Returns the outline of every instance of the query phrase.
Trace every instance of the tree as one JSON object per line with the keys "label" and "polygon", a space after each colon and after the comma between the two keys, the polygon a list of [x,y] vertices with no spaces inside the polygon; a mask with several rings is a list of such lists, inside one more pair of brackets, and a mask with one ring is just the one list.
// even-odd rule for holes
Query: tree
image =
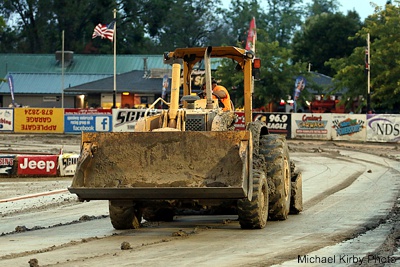
{"label": "tree", "polygon": [[294,33],[298,27],[302,24],[301,20],[304,12],[304,10],[301,6],[302,0],[268,0],[265,23],[267,24],[266,31],[269,37],[268,40],[271,41],[278,41],[280,46],[289,47]]}
{"label": "tree", "polygon": [[242,0],[235,1],[231,1],[230,8],[223,12],[223,20],[230,26],[228,34],[232,37],[231,45],[239,46],[244,48],[246,44],[247,35],[249,28],[250,21],[255,17],[257,26],[259,28],[264,28],[268,25],[263,21],[266,21],[266,16],[259,4],[257,0],[252,0],[248,1]]}
{"label": "tree", "polygon": [[341,13],[324,13],[308,18],[300,31],[295,33],[292,44],[294,57],[293,58],[294,62],[304,62],[312,64],[312,70],[332,77],[335,73],[330,66],[326,66],[325,62],[332,58],[340,58],[348,56],[352,53],[353,49],[361,44],[360,39],[349,39],[349,37],[354,35],[362,26],[358,14],[354,12],[349,12],[346,16]]}
{"label": "tree", "polygon": [[[306,63],[301,63],[291,64],[291,50],[280,46],[277,41],[271,42],[267,42],[267,34],[263,32],[264,39],[260,39],[256,44],[257,55],[261,60],[261,79],[255,82],[255,86],[253,98],[255,108],[265,106],[271,102],[276,103],[283,99],[288,99],[288,96],[292,96],[296,77],[300,75],[307,77],[306,68]],[[236,107],[243,105],[243,88],[241,88],[243,79],[241,72],[233,75],[232,74],[236,66],[229,60],[223,63],[216,73],[216,77],[222,81],[233,97]]]}
{"label": "tree", "polygon": [[[34,0],[7,0],[0,7],[0,15],[9,14],[17,18],[17,24],[13,25],[12,31],[3,32],[4,39],[12,41],[15,36],[18,41],[13,45],[15,52],[26,53],[52,53],[61,48],[61,32],[65,30],[65,48],[80,53],[112,53],[112,43],[97,38],[92,40],[93,29],[98,23],[109,24],[113,19],[113,10],[117,8],[117,47],[118,53],[148,53],[152,51],[148,48],[153,46],[149,38],[156,35],[164,24],[164,19],[168,16],[174,16],[167,12],[175,0],[104,0],[100,1]],[[8,45],[2,42],[0,46],[0,51],[10,52]]]}
{"label": "tree", "polygon": [[6,25],[2,16],[0,16],[0,34],[5,30],[3,29],[7,26]]}
{"label": "tree", "polygon": [[339,8],[339,4],[337,0],[313,0],[312,3],[309,3],[306,5],[308,10],[308,17],[310,17],[318,15],[325,13],[335,13],[337,12]]}
{"label": "tree", "polygon": [[[61,0],[59,1],[54,1],[52,8],[52,15],[54,18],[51,24],[47,38],[48,42],[57,44],[59,50],[61,47],[61,34],[64,30],[65,40],[65,48],[80,53],[100,52],[105,45],[108,49],[105,51],[112,51],[110,44],[98,39],[91,40],[94,27],[99,23],[106,24],[110,23],[113,19],[113,9],[117,7],[114,0],[105,0],[100,2],[82,1],[73,1]],[[54,51],[55,47],[49,48],[46,51]],[[92,46],[92,50],[87,48]],[[70,15],[74,13],[74,17]]]}
{"label": "tree", "polygon": [[149,54],[160,53],[167,51],[158,45],[153,41],[158,39],[159,35],[163,33],[163,28],[168,19],[176,16],[177,12],[175,9],[174,13],[171,9],[176,7],[176,0],[121,0],[118,9],[119,12],[117,22],[117,49],[119,53],[128,54]]}
{"label": "tree", "polygon": [[397,5],[387,4],[384,10],[376,6],[374,14],[368,17],[365,21],[365,25],[362,29],[358,31],[354,38],[362,38],[364,41],[364,46],[356,48],[350,56],[340,59],[332,59],[328,62],[338,73],[333,77],[336,82],[336,88],[348,88],[346,95],[349,99],[362,95],[367,100],[367,78],[364,71],[365,49],[367,45],[366,41],[367,33],[370,33],[371,42],[370,47],[371,103],[371,107],[377,110],[392,112],[399,112],[400,100],[400,68],[398,60],[400,57],[400,33],[397,29],[400,22],[400,7]]}
{"label": "tree", "polygon": [[190,47],[206,45],[210,43],[210,34],[214,32],[219,28],[220,22],[218,16],[219,11],[216,5],[220,1],[206,0],[174,0],[172,5],[169,8],[168,15],[165,19],[165,23],[159,29],[152,39],[160,51],[172,50],[173,48],[180,47]]}

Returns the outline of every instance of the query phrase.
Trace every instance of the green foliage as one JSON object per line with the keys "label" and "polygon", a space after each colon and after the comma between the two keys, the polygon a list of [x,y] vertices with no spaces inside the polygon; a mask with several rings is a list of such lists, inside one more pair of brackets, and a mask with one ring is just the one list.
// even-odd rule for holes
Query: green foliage
{"label": "green foliage", "polygon": [[[307,73],[304,73],[306,69],[306,64],[297,63],[291,65],[291,60],[292,55],[289,49],[279,46],[279,42],[268,42],[265,40],[259,40],[256,44],[257,55],[261,60],[261,71],[260,80],[255,82],[255,87],[253,96],[253,105],[255,109],[266,105],[271,102],[277,103],[282,99],[287,99],[293,95],[294,86],[296,77],[300,75],[307,77]],[[243,76],[242,72],[235,72],[235,64],[228,60],[223,62],[216,73],[216,77],[223,81],[224,86],[229,90],[235,104],[238,108],[243,105],[243,88],[240,87],[243,82]],[[267,36],[265,33],[261,36]]]}
{"label": "green foliage", "polygon": [[7,26],[6,25],[2,16],[0,16],[0,34],[5,30],[3,29]]}
{"label": "green foliage", "polygon": [[306,67],[306,63],[300,63],[292,64],[291,60],[292,56],[292,51],[279,45],[277,41],[268,43],[267,41],[257,43],[257,50],[260,56],[262,63],[261,76],[261,80],[255,84],[254,100],[258,105],[263,106],[270,102],[277,102],[283,99],[287,99],[293,95],[294,86],[296,77],[300,75],[305,75]]}
{"label": "green foliage", "polygon": [[345,16],[341,13],[324,13],[308,18],[300,31],[296,32],[293,39],[293,51],[294,55],[293,60],[296,62],[306,62],[312,64],[312,70],[332,77],[335,73],[330,66],[325,65],[325,62],[332,58],[341,58],[350,55],[355,47],[361,45],[361,41],[358,39],[349,40],[349,37],[354,35],[361,27],[360,18],[351,13]]}
{"label": "green foliage", "polygon": [[[393,109],[399,106],[400,71],[398,59],[400,55],[399,33],[400,15],[398,4],[387,4],[384,10],[376,6],[376,12],[362,24],[357,12],[337,13],[338,0],[313,0],[309,5],[303,5],[304,0],[231,0],[230,8],[226,10],[219,8],[220,0],[111,0],[93,1],[43,0],[4,0],[0,6],[0,53],[53,53],[61,48],[61,33],[65,31],[65,49],[80,53],[92,53],[109,54],[113,53],[113,42],[98,38],[92,39],[93,28],[99,23],[108,24],[113,20],[113,10],[117,9],[117,54],[160,54],[178,47],[234,45],[244,48],[250,20],[256,18],[258,40],[256,44],[256,55],[262,59],[261,80],[255,82],[254,103],[259,107],[293,95],[295,78],[300,75],[307,77],[307,63],[313,64],[311,70],[334,77],[336,90],[347,89],[346,97],[351,98],[362,95],[366,100],[366,77],[364,73],[364,53],[367,33],[371,33],[371,80],[372,102],[375,108],[387,107]],[[242,102],[241,88],[236,88],[243,78],[239,72],[235,72],[235,66],[231,61],[223,62],[216,75],[230,91],[237,106]],[[310,78],[306,86],[320,92],[326,89],[312,83]],[[304,91],[301,96],[305,100],[308,96]]]}
{"label": "green foliage", "polygon": [[266,27],[265,20],[265,15],[262,10],[257,0],[246,1],[244,0],[240,0],[236,1],[232,1],[231,5],[229,10],[223,11],[223,19],[227,25],[230,25],[229,33],[232,38],[231,45],[236,45],[243,48],[247,45],[246,44],[247,35],[249,28],[249,24],[254,16],[256,20],[256,24],[257,28],[262,28]]}
{"label": "green foliage", "polygon": [[337,12],[339,8],[339,4],[337,0],[313,0],[312,3],[308,3],[307,6],[308,12],[308,16],[310,17],[318,15],[325,13],[333,13]]}
{"label": "green foliage", "polygon": [[304,14],[304,10],[301,5],[303,1],[301,0],[268,0],[268,10],[266,13],[265,23],[268,25],[264,28],[268,35],[268,41],[278,41],[280,46],[289,47],[294,33],[297,28],[301,26],[302,22],[302,17]]}
{"label": "green foliage", "polygon": [[182,0],[175,0],[173,5],[169,6],[169,12],[174,16],[168,16],[153,40],[162,51],[178,47],[190,47],[201,46],[209,44],[210,42],[208,38],[209,34],[216,31],[219,27],[219,23],[217,15],[218,10],[215,5],[217,1],[209,0],[194,0],[190,1]]}
{"label": "green foliage", "polygon": [[365,26],[356,34],[354,38],[362,38],[364,41],[364,46],[356,48],[350,56],[340,59],[331,59],[329,62],[330,66],[338,72],[334,77],[336,88],[347,88],[346,98],[354,98],[361,95],[367,100],[367,93],[368,89],[367,82],[367,76],[364,71],[365,49],[367,45],[367,33],[370,33],[370,74],[371,107],[379,111],[399,111],[400,101],[400,67],[399,63],[400,53],[400,33],[397,28],[400,22],[400,6],[388,4],[383,10],[377,7],[375,13],[367,18],[365,22]]}

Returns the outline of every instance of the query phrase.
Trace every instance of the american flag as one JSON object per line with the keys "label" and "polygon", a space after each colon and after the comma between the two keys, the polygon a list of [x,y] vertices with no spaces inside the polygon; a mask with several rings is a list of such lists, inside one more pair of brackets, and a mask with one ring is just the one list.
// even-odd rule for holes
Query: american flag
{"label": "american flag", "polygon": [[99,37],[108,39],[113,42],[114,28],[115,21],[112,21],[110,24],[106,25],[99,23],[94,29],[92,36],[93,39],[99,36]]}

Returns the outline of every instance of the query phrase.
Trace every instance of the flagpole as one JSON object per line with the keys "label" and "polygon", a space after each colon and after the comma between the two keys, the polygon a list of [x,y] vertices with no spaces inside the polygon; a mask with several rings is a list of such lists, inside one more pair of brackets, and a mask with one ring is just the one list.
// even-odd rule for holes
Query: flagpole
{"label": "flagpole", "polygon": [[113,107],[111,108],[116,108],[116,11],[117,13],[116,9],[113,10],[114,16],[114,32],[113,36],[114,40],[113,39],[114,43],[113,49],[114,51],[114,81],[113,98]]}
{"label": "flagpole", "polygon": [[368,53],[367,58],[368,69],[367,78],[367,114],[370,110],[370,35],[368,32],[367,37],[367,49]]}
{"label": "flagpole", "polygon": [[64,36],[64,29],[62,32],[62,89],[61,87],[62,93],[62,108],[64,108],[64,39],[65,41]]}

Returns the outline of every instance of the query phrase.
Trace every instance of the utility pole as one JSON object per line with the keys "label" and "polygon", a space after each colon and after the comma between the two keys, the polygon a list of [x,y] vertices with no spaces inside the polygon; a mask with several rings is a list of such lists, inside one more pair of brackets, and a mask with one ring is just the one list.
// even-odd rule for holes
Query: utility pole
{"label": "utility pole", "polygon": [[65,40],[64,37],[64,29],[62,32],[62,83],[61,87],[62,91],[62,108],[64,108],[64,69],[65,65],[64,65],[65,60],[64,55],[65,51],[64,50],[64,43],[65,45],[64,40]]}
{"label": "utility pole", "polygon": [[113,40],[114,60],[114,67],[113,84],[113,104],[112,108],[116,108],[116,88],[116,16],[117,10],[115,9],[113,10],[114,20],[114,29]]}
{"label": "utility pole", "polygon": [[366,50],[367,56],[366,54],[367,60],[366,64],[367,72],[367,113],[371,110],[370,103],[370,35],[368,32],[367,37],[367,52]]}

